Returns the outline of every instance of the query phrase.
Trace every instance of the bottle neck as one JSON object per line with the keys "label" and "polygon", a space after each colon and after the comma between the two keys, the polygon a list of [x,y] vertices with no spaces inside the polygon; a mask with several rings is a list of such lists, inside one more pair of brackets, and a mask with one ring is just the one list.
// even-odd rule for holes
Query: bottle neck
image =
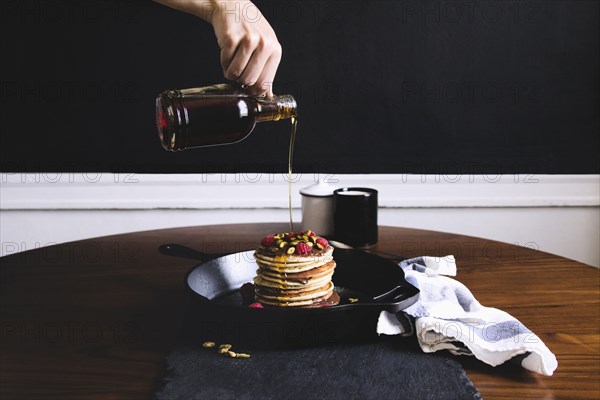
{"label": "bottle neck", "polygon": [[270,121],[277,121],[281,119],[289,119],[293,117],[297,117],[297,105],[293,96],[289,95],[283,95],[279,96],[274,96],[270,98],[266,97],[261,97],[257,98],[257,122]]}

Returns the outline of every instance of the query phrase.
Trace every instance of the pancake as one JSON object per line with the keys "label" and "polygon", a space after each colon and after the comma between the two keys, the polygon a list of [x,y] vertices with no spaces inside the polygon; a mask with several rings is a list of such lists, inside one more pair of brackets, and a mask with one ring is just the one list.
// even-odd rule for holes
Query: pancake
{"label": "pancake", "polygon": [[301,306],[303,308],[318,308],[331,306],[339,304],[340,300],[340,297],[338,293],[334,290],[330,296],[324,299],[313,300],[313,304]]}
{"label": "pancake", "polygon": [[254,254],[255,258],[259,259],[259,260],[280,265],[280,264],[301,263],[314,263],[330,258],[333,252],[333,247],[329,246],[327,248],[317,249],[311,253],[305,254],[287,254],[278,250],[280,248],[264,247],[259,247]]}
{"label": "pancake", "polygon": [[321,277],[310,280],[310,283],[287,282],[283,280],[271,280],[264,276],[256,276],[254,279],[254,283],[257,285],[269,288],[284,290],[301,290],[306,291],[311,290],[315,288],[320,287],[327,283],[331,282],[331,278],[333,273]]}
{"label": "pancake", "polygon": [[333,249],[326,240],[309,231],[297,233],[293,232],[268,235],[261,242],[260,247],[256,249],[254,256],[258,269],[254,278],[255,298],[260,303],[271,306],[290,307],[309,307],[333,305],[339,303],[339,296],[334,291],[334,285],[331,281],[336,265],[333,259]]}
{"label": "pancake", "polygon": [[333,260],[331,253],[311,259],[305,259],[301,261],[293,261],[287,260],[273,261],[274,258],[266,259],[255,253],[254,257],[257,264],[260,268],[277,272],[282,272],[293,273],[307,271],[319,266],[326,264]]}
{"label": "pancake", "polygon": [[331,306],[339,304],[340,298],[338,294],[334,290],[329,296],[311,300],[307,300],[303,301],[282,303],[283,302],[273,302],[267,299],[263,300],[257,300],[265,305],[269,306],[286,307],[309,308],[315,308]]}
{"label": "pancake", "polygon": [[294,263],[284,264],[266,263],[262,260],[256,259],[257,264],[261,269],[273,271],[279,273],[295,273],[307,271],[311,270],[318,266],[323,265],[331,261],[332,258],[313,263]]}
{"label": "pancake", "polygon": [[318,279],[333,274],[335,267],[335,262],[333,260],[309,270],[295,273],[280,272],[271,270],[261,270],[257,271],[257,276],[260,276],[264,279],[282,285],[298,286],[299,285],[311,284]]}
{"label": "pancake", "polygon": [[318,298],[325,296],[329,296],[333,290],[334,286],[332,282],[328,282],[324,285],[307,291],[283,290],[278,290],[266,287],[258,286],[256,288],[256,295],[262,298],[287,302],[307,300]]}

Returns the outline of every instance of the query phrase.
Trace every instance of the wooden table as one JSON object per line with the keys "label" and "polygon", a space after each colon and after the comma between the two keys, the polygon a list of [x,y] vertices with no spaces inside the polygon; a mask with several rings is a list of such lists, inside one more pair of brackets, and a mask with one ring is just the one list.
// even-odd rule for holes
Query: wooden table
{"label": "wooden table", "polygon": [[[253,249],[264,234],[286,230],[286,224],[241,224],[167,229],[104,237],[43,248],[0,258],[0,398],[115,399],[149,398],[154,390],[152,386],[182,318],[185,301],[183,281],[185,273],[196,264],[193,260],[171,257],[158,253],[157,248],[163,243],[178,243],[209,253],[222,253]],[[523,247],[460,235],[394,227],[381,227],[377,250],[406,256],[455,254],[458,267],[458,279],[467,285],[484,305],[498,307],[512,314],[537,334],[558,357],[559,366],[553,377],[545,377],[511,366],[489,367],[469,357],[460,358],[469,376],[486,399],[504,398],[509,399],[596,399],[600,397],[600,270],[575,261]]]}

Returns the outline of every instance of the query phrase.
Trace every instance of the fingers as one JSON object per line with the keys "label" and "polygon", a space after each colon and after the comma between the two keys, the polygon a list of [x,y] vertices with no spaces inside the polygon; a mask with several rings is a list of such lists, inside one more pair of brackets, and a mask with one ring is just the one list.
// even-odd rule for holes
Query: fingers
{"label": "fingers", "polygon": [[264,42],[259,42],[259,44],[254,50],[243,72],[237,79],[238,82],[247,86],[253,86],[258,80],[270,56],[270,52],[266,51],[265,47]]}
{"label": "fingers", "polygon": [[239,79],[247,68],[250,60],[258,45],[259,41],[258,36],[252,35],[244,36],[237,45],[232,59],[224,74],[227,79],[234,80],[239,80]]}
{"label": "fingers", "polygon": [[221,54],[224,71],[224,75],[227,79],[236,81],[250,88],[250,92],[256,95],[272,95],[272,83],[275,77],[278,66],[281,59],[281,46],[277,43],[268,47],[263,40],[258,40],[258,44],[252,48],[253,41],[249,40],[242,40],[238,45],[230,61],[226,60],[233,51],[226,49],[222,49]]}
{"label": "fingers", "polygon": [[216,9],[211,20],[219,46],[221,50],[220,59],[224,77],[250,87],[250,91],[255,94],[272,94],[271,86],[281,59],[281,47],[272,28],[263,16],[250,21],[244,18],[232,18],[232,10],[222,5]]}
{"label": "fingers", "polygon": [[230,37],[221,40],[223,41],[219,40],[219,45],[221,49],[220,55],[220,59],[224,75],[226,74],[235,54],[237,47],[237,41]]}
{"label": "fingers", "polygon": [[279,52],[271,55],[265,64],[255,84],[250,88],[251,92],[255,95],[261,95],[265,94],[270,97],[273,95],[273,84],[274,80],[281,57],[281,52]]}

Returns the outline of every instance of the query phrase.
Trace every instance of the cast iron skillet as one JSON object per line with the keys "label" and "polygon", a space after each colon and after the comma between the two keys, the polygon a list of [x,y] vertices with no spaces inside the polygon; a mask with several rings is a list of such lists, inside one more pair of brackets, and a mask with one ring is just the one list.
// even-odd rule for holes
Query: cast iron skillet
{"label": "cast iron skillet", "polygon": [[[187,326],[196,341],[205,340],[234,343],[254,347],[273,347],[323,344],[351,340],[359,340],[376,336],[376,324],[381,310],[396,313],[415,303],[420,292],[406,281],[402,269],[394,262],[376,255],[357,250],[335,249],[334,256],[337,265],[332,279],[341,298],[340,305],[320,308],[273,308],[254,309],[243,305],[239,289],[245,282],[252,282],[257,268],[251,251],[235,253],[206,260],[206,256],[191,249],[176,245],[163,245],[159,250],[163,253],[205,260],[187,273],[185,281],[191,304]],[[359,299],[352,303],[349,298]]]}

